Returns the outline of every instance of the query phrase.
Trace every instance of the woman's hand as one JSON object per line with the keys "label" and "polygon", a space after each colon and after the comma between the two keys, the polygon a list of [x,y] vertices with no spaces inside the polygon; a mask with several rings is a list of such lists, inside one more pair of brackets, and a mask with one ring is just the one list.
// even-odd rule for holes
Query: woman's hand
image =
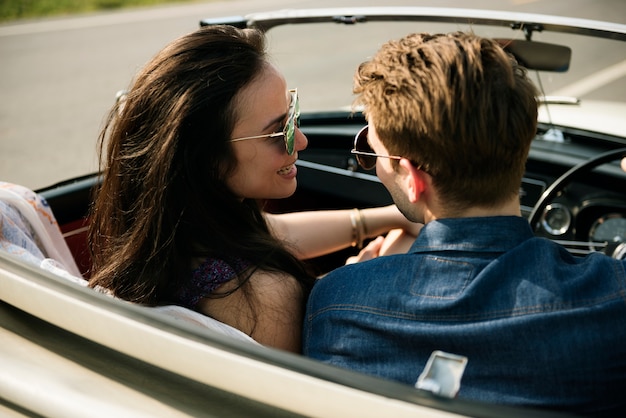
{"label": "woman's hand", "polygon": [[380,251],[384,243],[385,239],[382,235],[373,240],[360,251],[358,255],[352,256],[347,259],[345,264],[351,264],[372,259],[377,257],[380,255]]}
{"label": "woman's hand", "polygon": [[392,230],[384,237],[380,235],[361,250],[358,255],[350,257],[346,260],[346,264],[351,264],[372,259],[380,256],[394,254],[406,253],[412,245],[424,224],[419,224],[411,223],[411,231],[399,229]]}
{"label": "woman's hand", "polygon": [[412,231],[397,229],[390,231],[385,238],[383,243],[379,251],[379,255],[383,255],[400,254],[408,252],[408,251],[416,239],[419,232],[424,225],[422,224],[413,224],[415,226]]}

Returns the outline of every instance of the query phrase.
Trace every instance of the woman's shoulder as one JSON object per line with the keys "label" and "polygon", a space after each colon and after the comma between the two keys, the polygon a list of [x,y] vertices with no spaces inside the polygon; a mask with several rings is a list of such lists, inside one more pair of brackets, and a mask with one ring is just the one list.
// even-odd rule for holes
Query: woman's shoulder
{"label": "woman's shoulder", "polygon": [[252,273],[249,279],[250,286],[254,289],[255,292],[271,292],[270,294],[274,297],[283,297],[279,294],[289,293],[300,292],[302,288],[296,278],[287,273],[278,271],[270,271],[258,269]]}
{"label": "woman's shoulder", "polygon": [[[257,269],[250,274],[242,288],[218,298],[207,298],[202,300],[199,305],[201,312],[240,330],[262,344],[297,352],[300,348],[300,330],[304,300],[304,293],[296,278],[286,273]],[[230,284],[225,284],[225,291],[229,290]]]}

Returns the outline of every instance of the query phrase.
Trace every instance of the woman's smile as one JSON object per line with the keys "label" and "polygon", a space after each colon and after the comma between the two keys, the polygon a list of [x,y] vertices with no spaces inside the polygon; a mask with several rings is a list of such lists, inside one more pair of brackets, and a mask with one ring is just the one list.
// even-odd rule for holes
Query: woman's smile
{"label": "woman's smile", "polygon": [[290,179],[296,176],[297,172],[297,168],[295,164],[296,163],[293,163],[289,165],[280,169],[277,173],[282,176]]}

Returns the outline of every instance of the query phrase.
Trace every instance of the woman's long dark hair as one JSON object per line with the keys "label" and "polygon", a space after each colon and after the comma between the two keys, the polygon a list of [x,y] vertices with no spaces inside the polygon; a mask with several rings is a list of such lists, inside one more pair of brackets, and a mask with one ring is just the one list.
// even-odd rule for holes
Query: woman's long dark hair
{"label": "woman's long dark hair", "polygon": [[254,30],[220,26],[204,28],[175,40],[155,56],[138,75],[125,100],[111,111],[107,123],[100,136],[101,162],[104,182],[95,197],[89,234],[93,265],[90,285],[108,288],[119,298],[150,305],[165,303],[189,279],[193,261],[201,257],[241,257],[262,270],[285,272],[299,279],[305,292],[311,287],[312,279],[301,262],[272,236],[256,201],[238,199],[225,185],[225,178],[235,168],[236,162],[229,139],[235,123],[236,99],[238,92],[260,75],[267,64],[263,34]]}

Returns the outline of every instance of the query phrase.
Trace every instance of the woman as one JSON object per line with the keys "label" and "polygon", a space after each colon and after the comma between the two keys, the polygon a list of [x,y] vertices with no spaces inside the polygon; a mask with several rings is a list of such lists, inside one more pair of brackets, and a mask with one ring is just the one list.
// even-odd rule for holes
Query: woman
{"label": "woman", "polygon": [[[300,260],[328,253],[399,227],[413,228],[394,206],[356,211],[329,211],[304,214],[270,215],[262,213],[257,201],[289,197],[296,190],[296,153],[306,147],[307,139],[297,127],[299,112],[296,91],[288,91],[284,77],[266,60],[263,35],[259,31],[222,26],[204,28],[173,41],[154,57],[139,74],[120,108],[113,109],[99,140],[104,177],[93,208],[90,238],[93,261],[91,285],[104,287],[120,298],[147,305],[176,304],[191,308],[241,330],[262,344],[296,352],[300,352],[300,332],[305,301],[314,279]],[[361,254],[362,259],[377,255],[382,242],[378,239]]]}

